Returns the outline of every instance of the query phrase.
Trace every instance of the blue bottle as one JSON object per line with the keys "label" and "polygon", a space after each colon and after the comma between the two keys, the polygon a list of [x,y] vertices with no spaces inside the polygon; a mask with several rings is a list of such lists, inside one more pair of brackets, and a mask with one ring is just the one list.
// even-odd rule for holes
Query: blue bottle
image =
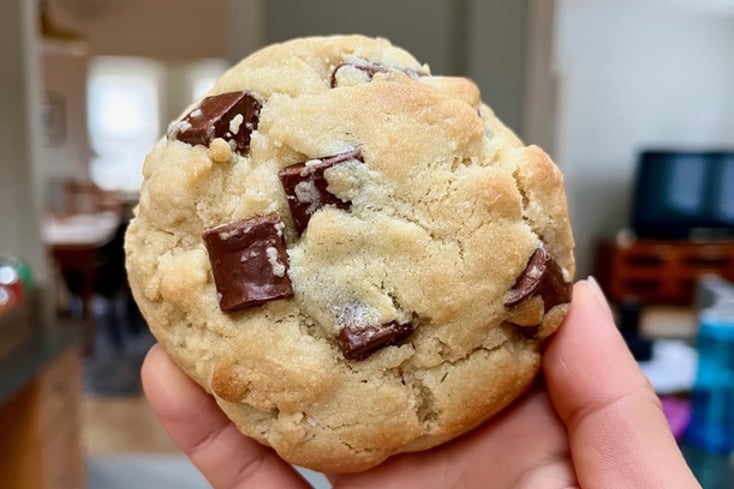
{"label": "blue bottle", "polygon": [[701,311],[699,318],[700,325],[697,339],[698,361],[696,378],[692,395],[692,406],[691,417],[686,434],[686,442],[710,452],[725,454],[734,453],[734,298],[729,296],[718,301],[713,305]]}

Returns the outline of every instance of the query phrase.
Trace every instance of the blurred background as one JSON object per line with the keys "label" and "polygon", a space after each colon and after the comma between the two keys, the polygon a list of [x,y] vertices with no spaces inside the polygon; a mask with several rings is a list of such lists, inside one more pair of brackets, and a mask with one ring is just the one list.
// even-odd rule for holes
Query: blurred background
{"label": "blurred background", "polygon": [[[666,404],[672,427],[685,443],[699,358],[696,342],[703,310],[715,308],[715,322],[730,321],[730,282],[734,280],[734,0],[374,0],[367,2],[324,0],[4,0],[0,6],[0,148],[0,412],[0,477],[8,478],[2,487],[47,488],[207,487],[158,426],[141,395],[138,372],[143,357],[153,340],[129,295],[123,267],[122,238],[136,200],[144,155],[165,129],[233,63],[263,45],[303,35],[357,33],[386,37],[431,66],[432,73],[467,76],[478,82],[484,101],[528,143],[542,145],[564,172],[577,249],[578,277],[595,273],[616,309],[625,337]],[[724,457],[734,446],[726,441],[686,452],[692,464],[705,464],[705,488],[730,487],[731,463]]]}

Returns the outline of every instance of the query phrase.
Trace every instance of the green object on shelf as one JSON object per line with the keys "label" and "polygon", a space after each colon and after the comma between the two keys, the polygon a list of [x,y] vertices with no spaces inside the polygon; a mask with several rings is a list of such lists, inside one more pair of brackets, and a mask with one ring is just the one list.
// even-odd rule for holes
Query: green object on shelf
{"label": "green object on shelf", "polygon": [[23,260],[19,259],[18,264],[16,268],[19,278],[23,284],[26,291],[34,290],[35,286],[35,282],[31,268],[28,263]]}
{"label": "green object on shelf", "polygon": [[32,291],[35,287],[35,282],[32,270],[28,263],[18,256],[9,254],[0,254],[0,284],[11,286],[19,281],[24,291]]}
{"label": "green object on shelf", "polygon": [[16,311],[16,316],[32,309],[36,307],[34,297],[38,294],[37,287],[32,269],[28,263],[18,256],[8,253],[0,253],[0,314],[6,319]]}

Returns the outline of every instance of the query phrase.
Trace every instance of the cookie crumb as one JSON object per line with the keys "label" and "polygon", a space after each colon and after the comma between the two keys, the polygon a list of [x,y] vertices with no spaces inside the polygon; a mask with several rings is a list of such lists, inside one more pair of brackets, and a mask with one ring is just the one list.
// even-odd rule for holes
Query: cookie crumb
{"label": "cookie crumb", "polygon": [[216,162],[223,163],[230,161],[232,157],[232,148],[228,142],[221,138],[216,138],[210,143],[209,148],[209,155],[212,160]]}
{"label": "cookie crumb", "polygon": [[192,125],[188,121],[184,120],[175,121],[170,124],[168,128],[167,135],[169,139],[175,139],[178,135],[191,129]]}
{"label": "cookie crumb", "polygon": [[273,275],[277,277],[284,277],[286,272],[286,266],[279,261],[279,252],[276,248],[271,246],[266,249],[266,254],[268,261],[272,268]]}

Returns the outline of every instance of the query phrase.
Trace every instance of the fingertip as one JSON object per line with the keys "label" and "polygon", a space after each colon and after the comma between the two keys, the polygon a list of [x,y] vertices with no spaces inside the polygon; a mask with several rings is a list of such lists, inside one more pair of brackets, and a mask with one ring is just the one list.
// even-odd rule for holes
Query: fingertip
{"label": "fingertip", "polygon": [[[656,395],[634,359],[616,326],[607,302],[594,279],[580,281],[575,285],[573,300],[563,324],[550,341],[543,359],[543,368],[549,395],[555,409],[567,430],[581,485],[593,481],[603,487],[686,487],[678,482],[690,480],[690,474],[682,460],[659,405]],[[666,460],[670,466],[665,473],[650,468],[665,467]]]}
{"label": "fingertip", "polygon": [[[557,364],[560,358],[572,352],[582,353],[591,348],[597,348],[599,341],[604,341],[605,350],[610,344],[619,346],[616,341],[617,329],[609,306],[598,284],[592,278],[578,281],[573,287],[573,298],[566,316],[562,324],[558,330],[550,339],[544,359],[544,369],[553,369]],[[571,360],[576,357],[572,355]]]}
{"label": "fingertip", "polygon": [[291,466],[276,456],[275,452],[242,435],[235,426],[218,407],[213,397],[184,373],[175,363],[162,347],[155,345],[147,352],[141,371],[144,390],[150,406],[172,439],[192,461],[211,483],[212,487],[263,487],[304,488],[308,486]]}
{"label": "fingertip", "polygon": [[166,383],[166,378],[174,378],[178,376],[178,368],[174,366],[167,354],[159,344],[155,344],[149,350],[144,359],[141,369],[141,377],[144,390],[147,396],[150,392],[156,394],[159,389]]}
{"label": "fingertip", "polygon": [[141,377],[143,389],[149,404],[153,410],[165,424],[169,418],[176,419],[182,416],[181,410],[189,409],[193,406],[205,406],[213,403],[213,401],[200,386],[190,379],[174,362],[160,345],[156,344],[150,349],[145,358],[141,370]]}
{"label": "fingertip", "polygon": [[157,364],[162,361],[161,355],[165,356],[165,354],[156,342],[148,351],[145,356],[142,364],[140,373],[143,387],[145,389],[147,385],[154,381]]}
{"label": "fingertip", "polygon": [[580,281],[578,285],[585,288],[591,296],[593,296],[599,306],[605,313],[605,314],[611,318],[613,317],[612,311],[609,303],[599,284],[594,277],[590,275],[586,280]]}
{"label": "fingertip", "polygon": [[611,307],[605,295],[600,286],[593,276],[590,276],[585,279],[580,280],[574,284],[572,304],[565,322],[568,323],[569,319],[573,319],[572,313],[578,313],[580,309],[597,315],[604,325],[613,324],[614,319]]}
{"label": "fingertip", "polygon": [[601,291],[593,281],[582,280],[574,285],[573,300],[563,324],[549,342],[543,360],[543,370],[550,396],[560,416],[566,423],[578,412],[580,406],[595,405],[629,392],[638,393],[647,388],[647,383],[616,326]]}
{"label": "fingertip", "polygon": [[160,355],[166,356],[159,343],[155,343],[148,351],[144,360],[144,362],[150,359],[153,361],[156,361]]}

